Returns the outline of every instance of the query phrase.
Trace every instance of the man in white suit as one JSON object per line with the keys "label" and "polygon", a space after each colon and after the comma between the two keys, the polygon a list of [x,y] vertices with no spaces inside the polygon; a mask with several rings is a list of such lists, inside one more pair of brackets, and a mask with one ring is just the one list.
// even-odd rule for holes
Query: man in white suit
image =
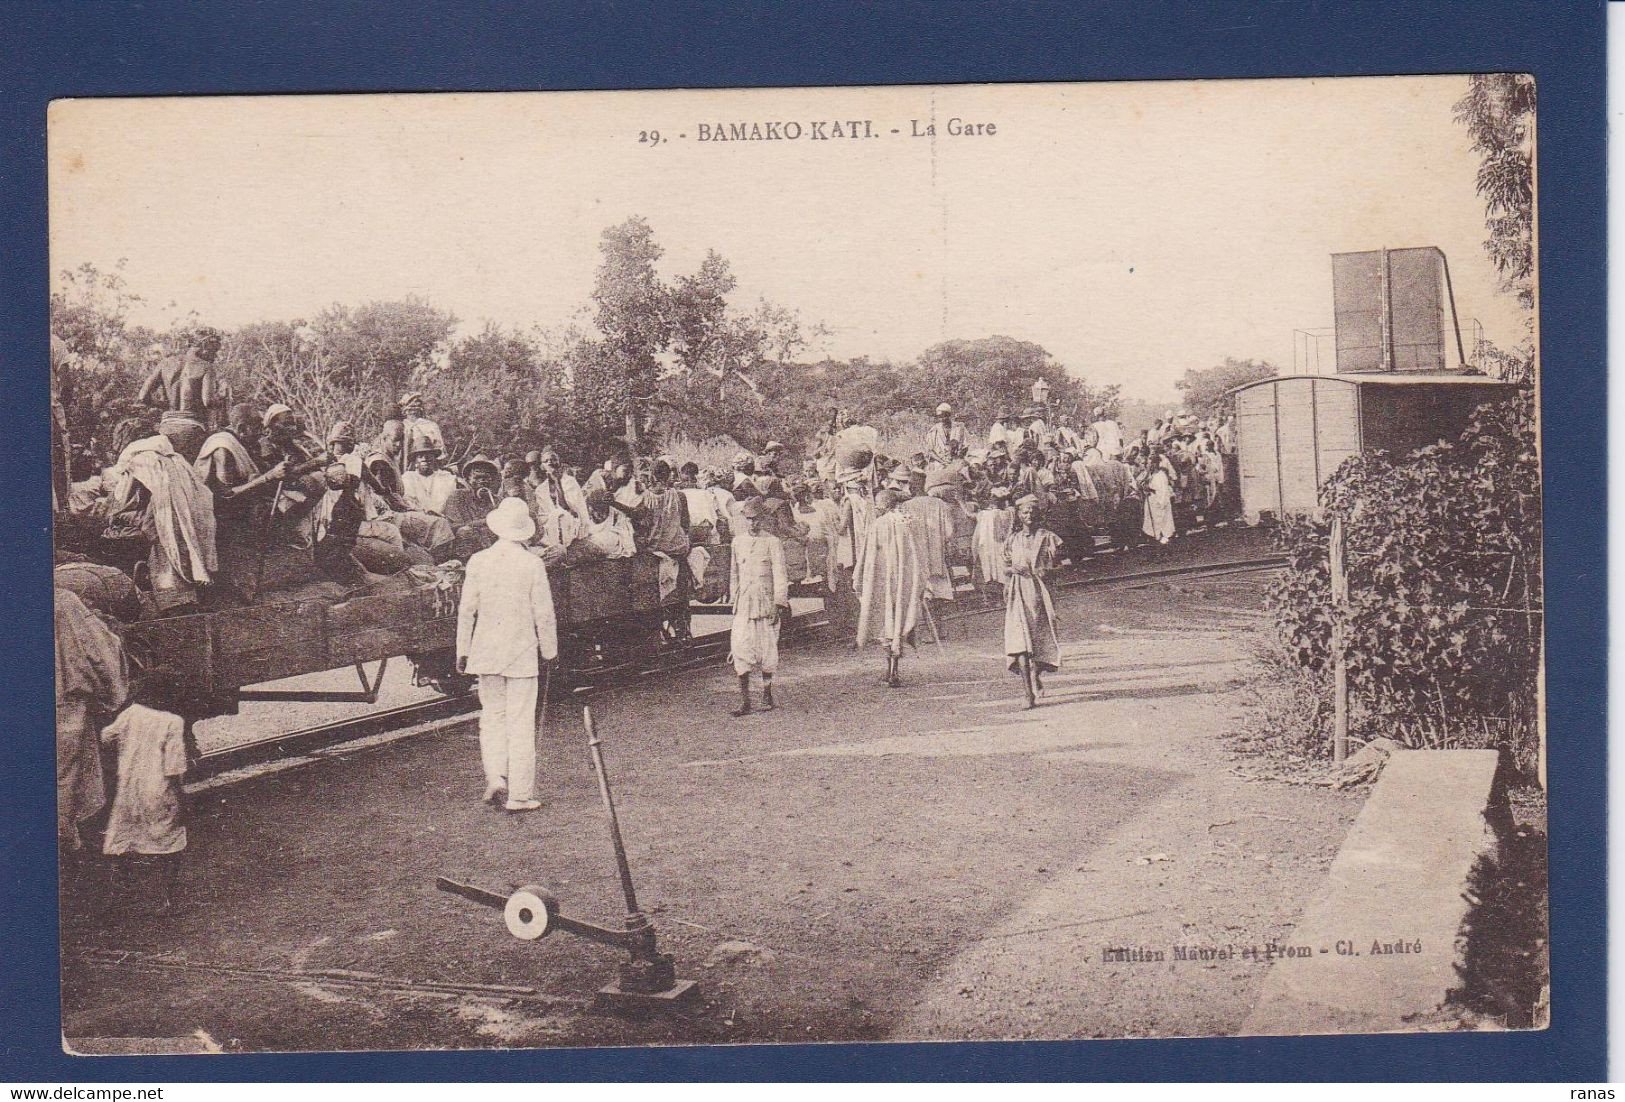
{"label": "man in white suit", "polygon": [[495,802],[505,790],[507,812],[533,811],[542,805],[534,798],[537,690],[541,663],[556,659],[558,648],[555,616],[546,566],[523,545],[535,535],[535,524],[524,501],[507,497],[485,520],[498,541],[468,558],[458,613],[457,650],[459,672],[478,675],[481,705],[480,746],[486,781],[485,802]]}

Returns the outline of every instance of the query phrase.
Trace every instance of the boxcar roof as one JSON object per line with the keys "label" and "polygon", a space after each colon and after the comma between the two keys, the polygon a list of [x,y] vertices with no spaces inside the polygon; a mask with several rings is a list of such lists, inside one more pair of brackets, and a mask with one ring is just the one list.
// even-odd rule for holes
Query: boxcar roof
{"label": "boxcar roof", "polygon": [[1518,384],[1482,375],[1454,373],[1411,373],[1347,372],[1331,374],[1298,374],[1273,376],[1240,385],[1227,392],[1233,395],[1250,388],[1292,379],[1303,379],[1340,381],[1358,385],[1470,385],[1515,388]]}

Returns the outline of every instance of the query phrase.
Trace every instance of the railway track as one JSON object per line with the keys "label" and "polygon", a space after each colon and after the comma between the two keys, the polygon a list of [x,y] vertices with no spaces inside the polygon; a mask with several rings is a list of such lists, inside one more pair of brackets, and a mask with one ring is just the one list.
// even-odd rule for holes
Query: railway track
{"label": "railway track", "polygon": [[534,1004],[548,1009],[587,1010],[592,1000],[548,993],[530,986],[421,980],[343,969],[311,969],[245,966],[177,958],[134,950],[94,948],[82,952],[76,959],[81,966],[100,969],[137,971],[153,974],[182,974],[207,976],[216,979],[233,979],[385,992],[434,997],[468,997]]}
{"label": "railway track", "polygon": [[[475,692],[438,697],[299,730],[266,736],[201,754],[187,775],[192,786],[273,762],[298,763],[351,753],[394,740],[394,736],[428,732],[479,711],[479,701]],[[565,670],[549,691],[549,699],[556,702],[576,689],[587,689],[590,696],[617,687],[720,663],[726,659],[729,647],[727,632],[718,632],[666,648],[636,660]],[[820,636],[829,623],[820,612],[794,617],[780,640],[785,644],[808,643]]]}
{"label": "railway track", "polygon": [[[225,775],[273,762],[300,763],[349,754],[414,734],[434,731],[479,710],[477,694],[471,693],[441,697],[238,744],[202,754],[187,777],[193,787],[212,787],[228,779]],[[560,701],[570,690],[586,689],[590,695],[651,679],[721,664],[728,656],[728,633],[723,631],[699,637],[632,660],[564,671],[564,685],[554,684],[549,698]],[[1067,568],[1053,585],[1057,591],[1068,593],[1138,588],[1178,579],[1206,578],[1273,570],[1285,565],[1284,556],[1269,555],[1209,562],[1187,563],[1100,575],[1087,574],[1087,564]],[[781,639],[782,645],[809,645],[826,638],[830,624],[820,611],[794,617]],[[1003,609],[1002,603],[966,593],[952,612],[937,614],[940,622],[954,622]],[[706,614],[722,615],[730,609],[705,607]]]}

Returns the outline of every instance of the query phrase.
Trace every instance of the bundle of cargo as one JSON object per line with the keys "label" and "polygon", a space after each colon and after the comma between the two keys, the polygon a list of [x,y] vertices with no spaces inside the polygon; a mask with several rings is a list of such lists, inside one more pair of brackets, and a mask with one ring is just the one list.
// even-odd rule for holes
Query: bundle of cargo
{"label": "bundle of cargo", "polygon": [[304,588],[304,595],[295,597],[288,591],[279,599],[245,607],[141,621],[125,628],[125,644],[138,668],[172,672],[199,714],[234,713],[239,692],[245,687],[321,671],[374,662],[398,656],[451,650],[455,644],[457,579],[421,579],[409,573],[390,580],[389,584],[333,600],[324,588]]}
{"label": "bundle of cargo", "polygon": [[123,623],[133,623],[148,614],[147,606],[133,580],[129,575],[115,567],[78,558],[57,565],[54,570],[54,584],[56,588],[72,591],[92,610],[104,616]]}

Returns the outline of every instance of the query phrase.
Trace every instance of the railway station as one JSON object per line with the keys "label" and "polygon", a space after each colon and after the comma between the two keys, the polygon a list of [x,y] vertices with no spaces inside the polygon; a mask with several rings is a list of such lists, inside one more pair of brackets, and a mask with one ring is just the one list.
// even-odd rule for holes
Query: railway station
{"label": "railway station", "polygon": [[[845,359],[813,349],[825,330],[773,301],[740,305],[754,268],[711,249],[706,220],[599,214],[583,200],[557,237],[583,292],[559,327],[470,324],[416,292],[329,309],[147,327],[118,270],[67,270],[53,303],[51,428],[63,1045],[69,1053],[347,1051],[799,1042],[1089,1039],[1539,1028],[1547,1019],[1541,474],[1534,349],[1496,347],[1456,299],[1496,284],[1448,225],[1441,247],[1347,226],[1252,239],[1271,259],[1254,273],[1227,251],[1085,264],[1122,305],[1243,336],[1180,360],[1145,350],[1170,334],[1028,303],[952,329],[945,307],[908,359],[874,360],[859,345],[893,339],[870,317]],[[1247,272],[1259,287],[1220,311],[1185,293]],[[955,156],[1035,140],[1003,115]],[[1295,340],[1292,363],[1256,356],[1262,330]],[[1118,326],[1113,360],[1090,360],[1096,327]],[[1034,339],[1054,330],[1078,337],[1065,362]],[[1002,301],[979,265],[956,276]],[[798,286],[814,303],[829,292],[829,272]]]}

